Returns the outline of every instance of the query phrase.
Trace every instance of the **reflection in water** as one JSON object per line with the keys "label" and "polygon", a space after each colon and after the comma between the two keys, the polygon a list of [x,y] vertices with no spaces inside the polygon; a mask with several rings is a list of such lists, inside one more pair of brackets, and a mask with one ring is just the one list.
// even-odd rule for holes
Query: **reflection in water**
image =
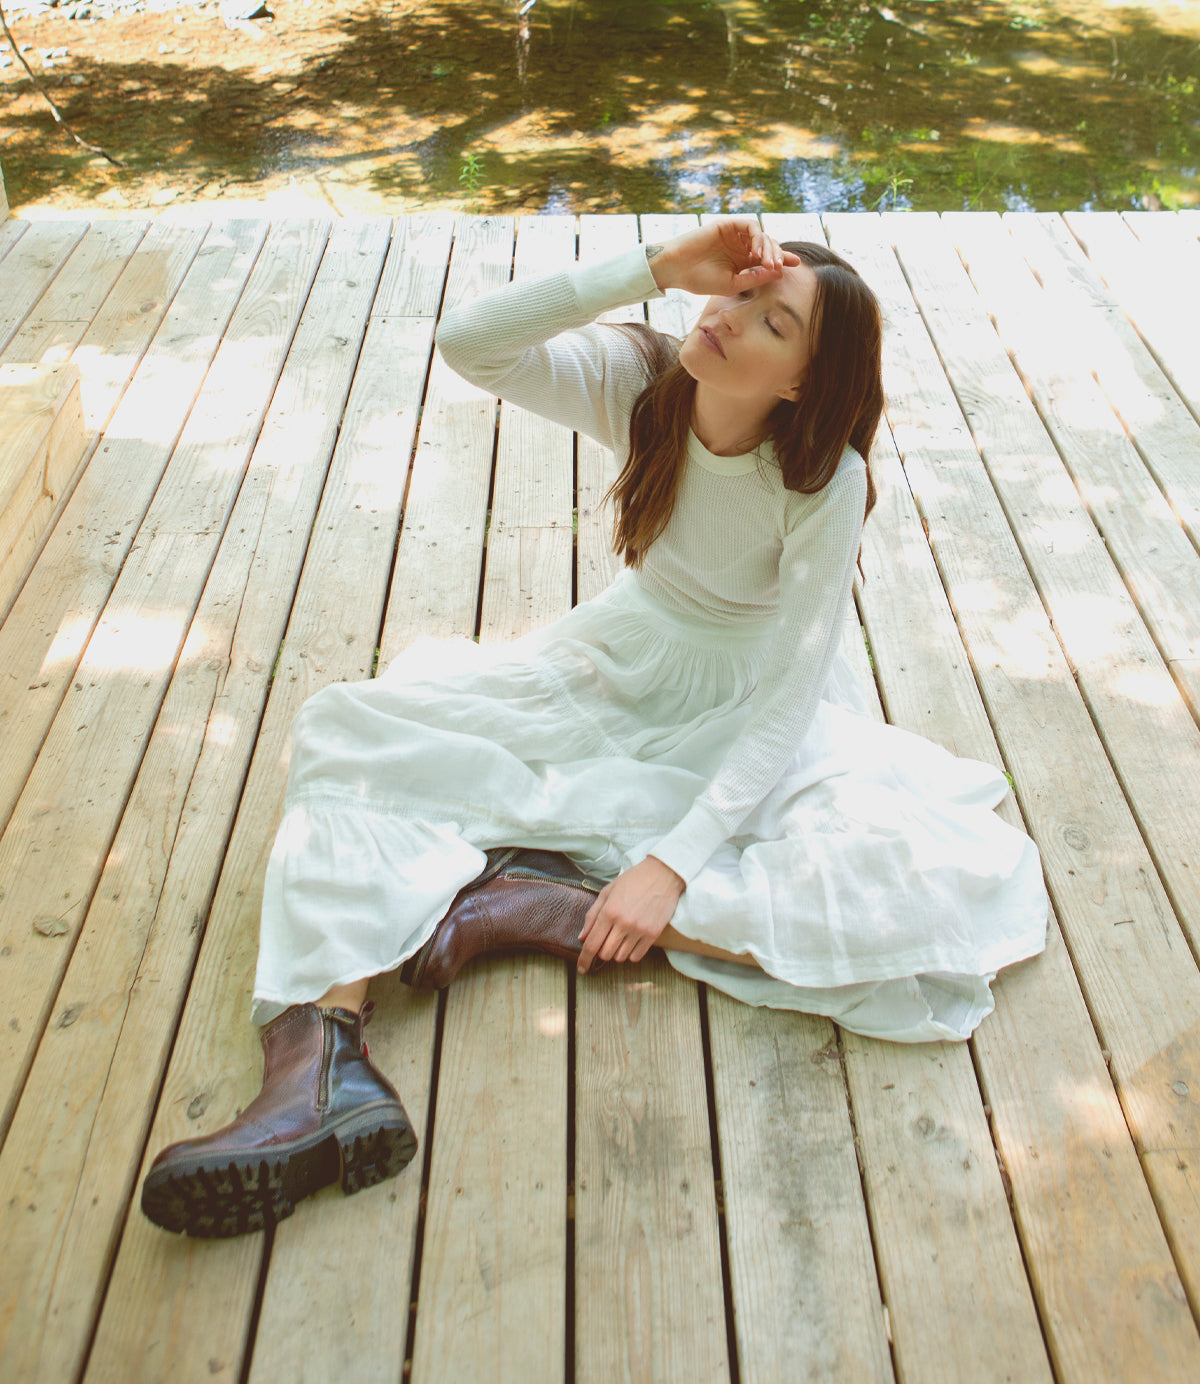
{"label": "reflection in water", "polygon": [[[175,67],[169,43],[140,59],[126,27],[121,49],[98,57],[61,99],[94,140],[120,151],[130,167],[117,175],[79,155],[22,142],[45,124],[41,115],[10,126],[31,157],[9,171],[15,205],[65,178],[81,193],[160,186],[167,168],[186,197],[256,193],[294,178],[343,210],[392,210],[453,203],[475,210],[614,210],[1092,209],[1200,205],[1200,4],[1156,3],[1115,7],[1103,0],[897,0],[887,6],[856,0],[471,0],[279,1],[277,22],[253,54],[243,40],[235,63],[198,45]],[[187,20],[191,34],[218,22],[207,8]]]}

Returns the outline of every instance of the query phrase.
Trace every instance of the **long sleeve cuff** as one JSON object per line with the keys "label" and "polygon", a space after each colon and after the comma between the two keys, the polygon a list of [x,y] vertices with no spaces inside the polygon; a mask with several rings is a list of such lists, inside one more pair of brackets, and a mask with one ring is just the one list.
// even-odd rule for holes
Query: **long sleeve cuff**
{"label": "long sleeve cuff", "polygon": [[697,875],[717,848],[727,839],[727,828],[706,805],[697,801],[680,822],[667,834],[645,852],[664,863],[688,883]]}
{"label": "long sleeve cuff", "polygon": [[573,274],[573,284],[580,307],[589,321],[608,309],[665,296],[654,282],[644,246],[640,245],[609,259],[576,268]]}

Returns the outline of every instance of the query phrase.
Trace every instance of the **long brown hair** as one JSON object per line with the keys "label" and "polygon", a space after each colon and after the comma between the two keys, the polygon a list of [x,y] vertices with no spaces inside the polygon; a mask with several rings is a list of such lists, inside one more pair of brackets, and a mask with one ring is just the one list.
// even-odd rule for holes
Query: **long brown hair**
{"label": "long brown hair", "polygon": [[[865,520],[877,496],[869,468],[869,453],[883,409],[881,362],[882,324],[877,299],[853,267],[824,244],[789,241],[782,245],[814,270],[817,280],[810,361],[797,401],[781,400],[770,415],[765,439],[771,442],[787,488],[810,495],[822,489],[834,474],[848,444],[868,463]],[[614,547],[630,567],[640,567],[650,545],[661,535],[671,517],[684,467],[696,382],[678,361],[679,341],[640,323],[616,327],[632,339],[643,359],[650,379],[631,410],[629,458],[607,495],[615,504]]]}

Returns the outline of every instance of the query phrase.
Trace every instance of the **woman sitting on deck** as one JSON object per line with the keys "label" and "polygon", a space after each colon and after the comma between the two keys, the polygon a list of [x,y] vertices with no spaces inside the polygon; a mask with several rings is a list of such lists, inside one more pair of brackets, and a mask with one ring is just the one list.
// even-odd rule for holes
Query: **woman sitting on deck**
{"label": "woman sitting on deck", "polygon": [[[658,945],[677,969],[749,1003],[820,1013],[859,1033],[908,1042],[966,1039],[993,1005],[989,985],[998,969],[1044,947],[1047,905],[1036,846],[991,811],[1008,790],[1003,773],[872,719],[840,649],[864,519],[875,499],[867,459],[882,409],[880,312],[872,293],[848,263],[820,244],[778,244],[751,222],[733,220],[533,283],[512,284],[444,317],[437,340],[448,363],[481,387],[611,446],[625,462],[614,488],[615,545],[627,568],[599,598],[504,648],[420,640],[375,681],[329,686],[308,701],[295,722],[287,804],[267,872],[255,1001],[266,1061],[262,1092],[227,1129],[164,1149],[142,1188],[145,1214],[164,1228],[200,1235],[234,1235],[290,1214],[296,1200],[340,1178],[347,1193],[398,1173],[417,1141],[396,1092],[368,1061],[362,1037],[369,977],[398,967],[411,985],[446,987],[466,961],[496,948],[528,948],[592,964],[638,961]],[[648,329],[594,324],[606,309],[659,296],[672,286],[712,296],[682,344]]]}

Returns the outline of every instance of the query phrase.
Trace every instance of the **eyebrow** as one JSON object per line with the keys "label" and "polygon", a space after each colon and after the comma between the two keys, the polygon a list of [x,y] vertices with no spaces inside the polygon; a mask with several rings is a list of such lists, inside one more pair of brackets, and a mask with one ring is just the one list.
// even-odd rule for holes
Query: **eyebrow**
{"label": "eyebrow", "polygon": [[772,306],[792,317],[801,331],[806,330],[806,324],[800,314],[793,308],[781,299],[777,298]]}

